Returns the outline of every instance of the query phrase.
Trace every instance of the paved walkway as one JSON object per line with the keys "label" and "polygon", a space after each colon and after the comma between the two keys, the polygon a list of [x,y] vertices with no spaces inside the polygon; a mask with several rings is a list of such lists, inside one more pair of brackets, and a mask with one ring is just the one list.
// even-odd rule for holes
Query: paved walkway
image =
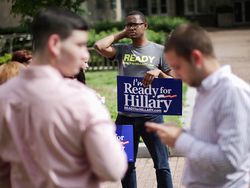
{"label": "paved walkway", "polygon": [[214,44],[215,48],[215,52],[221,64],[228,64],[232,66],[232,68],[233,72],[244,80],[250,83],[250,26],[247,30],[247,28],[243,29],[238,29],[226,31],[220,31],[222,30],[210,32],[210,35]]}
{"label": "paved walkway", "polygon": [[[250,29],[236,29],[232,30],[224,30],[226,31],[218,30],[214,30],[210,32],[211,37],[214,44],[216,54],[221,64],[227,64],[231,65],[234,73],[249,83],[250,83]],[[153,166],[152,160],[149,158],[141,158],[137,160],[137,174],[138,188],[156,188],[156,181]],[[172,173],[173,179],[174,188],[184,188],[181,184],[181,177],[183,172],[184,162],[185,161],[183,157],[171,157],[169,161]],[[190,109],[193,104],[194,90],[190,90],[187,99],[193,101],[184,110],[185,114],[183,120],[186,127],[190,121],[191,114]],[[119,182],[114,183],[104,183],[101,188],[122,188]]]}
{"label": "paved walkway", "polygon": [[[137,159],[137,164],[136,162],[137,168],[137,180],[138,188],[157,188],[155,173],[153,166],[152,159],[148,158],[139,158],[141,159]],[[184,188],[181,184],[181,179],[184,163],[184,158],[180,157],[171,157],[169,161],[170,163],[170,167],[172,171],[173,180],[174,184],[174,188]],[[101,188],[120,188],[122,187],[120,182],[115,182],[117,183],[104,183]]]}

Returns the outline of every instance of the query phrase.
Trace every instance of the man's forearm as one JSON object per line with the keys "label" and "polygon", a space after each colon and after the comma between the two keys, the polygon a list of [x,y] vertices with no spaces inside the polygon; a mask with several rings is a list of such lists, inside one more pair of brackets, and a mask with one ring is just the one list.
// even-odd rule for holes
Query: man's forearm
{"label": "man's forearm", "polygon": [[123,38],[125,38],[125,34],[124,31],[123,31],[116,33],[108,36],[96,42],[94,46],[96,48],[94,49],[100,50],[105,49],[112,45],[114,43],[118,41]]}
{"label": "man's forearm", "polygon": [[[176,152],[192,161],[194,163],[201,169],[215,173],[215,172],[219,170],[228,173],[232,171],[234,167],[232,165],[228,159],[225,153],[221,150],[219,145],[214,144],[205,142],[197,139],[188,133],[182,133],[175,143],[175,147],[174,148]],[[233,156],[229,156],[234,158],[236,158]]]}
{"label": "man's forearm", "polygon": [[114,41],[112,42],[116,42],[120,40],[121,39],[126,38],[126,34],[125,31],[120,31],[122,32],[119,32],[113,35],[114,37]]}

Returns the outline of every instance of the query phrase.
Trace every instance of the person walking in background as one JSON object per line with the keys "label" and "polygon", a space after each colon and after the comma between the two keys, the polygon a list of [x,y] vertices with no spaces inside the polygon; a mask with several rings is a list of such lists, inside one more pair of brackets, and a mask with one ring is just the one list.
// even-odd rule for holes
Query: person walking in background
{"label": "person walking in background", "polygon": [[179,26],[171,35],[165,45],[165,53],[167,61],[177,77],[181,79],[189,85],[197,88],[198,95],[196,101],[193,112],[190,130],[184,130],[176,126],[171,123],[167,123],[167,126],[149,122],[146,125],[149,131],[156,131],[164,143],[173,148],[182,156],[186,157],[186,165],[183,177],[183,183],[186,188],[249,188],[250,159],[250,144],[249,140],[250,130],[250,86],[232,73],[229,65],[221,67],[215,56],[211,40],[205,30],[198,26],[190,24]]}
{"label": "person walking in background", "polygon": [[59,8],[48,8],[40,11],[35,17],[32,24],[33,44],[33,54],[32,63],[17,76],[0,87],[0,187],[9,188],[84,188],[99,188],[102,181],[119,181],[124,175],[127,168],[127,159],[122,147],[115,135],[115,127],[111,120],[109,113],[97,98],[95,92],[80,83],[63,77],[77,74],[82,63],[89,55],[87,48],[87,24],[82,18],[69,11]]}
{"label": "person walking in background", "polygon": [[[148,26],[145,16],[140,11],[132,11],[127,15],[125,28],[124,30],[106,37],[100,40],[95,43],[95,50],[105,57],[113,59],[118,61],[119,76],[143,77],[143,83],[145,87],[150,85],[154,78],[160,77],[168,79],[170,70],[168,66],[164,61],[163,54],[164,46],[149,41],[146,36],[146,30]],[[134,135],[134,159],[136,159],[139,141],[139,137],[141,136],[149,151],[153,160],[155,169],[158,188],[172,188],[172,181],[170,169],[168,161],[168,152],[166,146],[160,142],[159,137],[154,133],[148,133],[145,128],[144,124],[146,121],[150,121],[159,123],[163,123],[163,116],[158,115],[123,113],[119,112],[115,122],[118,126],[126,124],[133,125]],[[122,181],[123,188],[133,188],[137,187],[136,178],[135,162],[129,162],[129,167],[125,176]],[[113,44],[124,38],[129,38],[132,40],[132,44]],[[140,61],[141,57],[145,57],[143,61]]]}

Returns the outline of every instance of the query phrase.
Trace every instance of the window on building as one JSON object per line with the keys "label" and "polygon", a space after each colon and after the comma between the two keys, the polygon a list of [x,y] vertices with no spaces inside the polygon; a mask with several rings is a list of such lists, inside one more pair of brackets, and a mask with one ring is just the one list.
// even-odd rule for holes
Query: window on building
{"label": "window on building", "polygon": [[96,1],[96,7],[97,9],[101,9],[104,8],[105,3],[104,5],[105,2],[103,1]]}
{"label": "window on building", "polygon": [[138,10],[142,12],[143,14],[147,15],[148,11],[148,6],[147,1],[143,0],[138,0]]}
{"label": "window on building", "polygon": [[189,12],[195,12],[195,1],[197,0],[186,0],[187,10]]}
{"label": "window on building", "polygon": [[110,5],[111,9],[115,9],[116,7],[116,0],[111,0],[110,3]]}
{"label": "window on building", "polygon": [[205,0],[197,0],[197,13],[205,13],[203,14],[208,13],[210,12],[210,8],[209,3]]}
{"label": "window on building", "polygon": [[168,6],[167,5],[167,0],[161,0],[160,4],[161,6],[161,13],[163,14],[167,13]]}
{"label": "window on building", "polygon": [[166,14],[168,9],[167,2],[168,4],[168,0],[148,0],[147,2],[151,5],[148,7],[151,7],[150,13],[153,14]]}
{"label": "window on building", "polygon": [[[151,0],[151,14],[157,14],[157,3],[158,5],[157,1],[158,0]],[[149,0],[149,2],[150,2],[150,1]]]}
{"label": "window on building", "polygon": [[213,0],[212,1],[210,0],[211,1],[203,0],[185,0],[185,14],[189,15],[196,14],[204,14],[211,13],[212,10],[213,12]]}

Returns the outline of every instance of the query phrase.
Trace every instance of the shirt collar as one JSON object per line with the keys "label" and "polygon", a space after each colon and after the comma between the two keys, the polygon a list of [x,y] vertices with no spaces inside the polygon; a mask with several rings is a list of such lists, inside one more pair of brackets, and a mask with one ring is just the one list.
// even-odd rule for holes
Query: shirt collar
{"label": "shirt collar", "polygon": [[210,90],[215,87],[221,78],[225,76],[226,75],[231,74],[231,67],[228,65],[226,65],[220,68],[216,71],[207,77],[201,82],[201,86],[196,89],[200,92],[201,91],[205,91]]}
{"label": "shirt collar", "polygon": [[24,69],[20,72],[20,76],[26,79],[42,78],[46,77],[47,78],[57,79],[59,80],[63,78],[59,71],[56,69],[49,65],[32,65],[34,66],[30,66]]}

